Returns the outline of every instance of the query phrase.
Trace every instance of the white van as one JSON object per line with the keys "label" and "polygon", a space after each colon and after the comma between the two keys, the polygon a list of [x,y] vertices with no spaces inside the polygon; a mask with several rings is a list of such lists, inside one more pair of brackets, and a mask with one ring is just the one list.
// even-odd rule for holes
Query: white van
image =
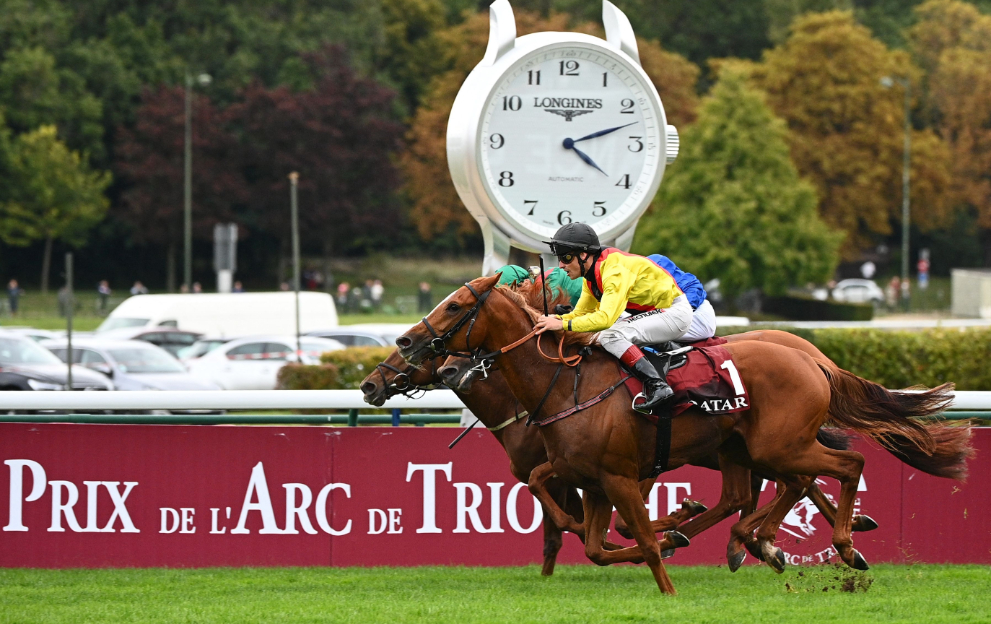
{"label": "white van", "polygon": [[[235,337],[254,334],[296,334],[295,292],[260,292],[255,293],[207,294],[161,294],[132,296],[117,306],[96,330],[97,334],[125,328],[173,327],[220,337]],[[300,333],[339,325],[333,298],[326,292],[299,292]]]}

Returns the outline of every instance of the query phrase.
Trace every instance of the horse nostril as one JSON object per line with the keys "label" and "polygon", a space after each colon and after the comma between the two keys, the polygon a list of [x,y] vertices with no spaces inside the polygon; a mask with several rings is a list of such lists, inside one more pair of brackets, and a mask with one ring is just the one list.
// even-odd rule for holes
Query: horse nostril
{"label": "horse nostril", "polygon": [[374,393],[377,389],[377,385],[373,382],[365,382],[360,388],[364,395],[370,395]]}
{"label": "horse nostril", "polygon": [[438,373],[443,379],[447,380],[451,380],[456,376],[458,372],[458,368],[454,366],[446,366],[439,369]]}
{"label": "horse nostril", "polygon": [[401,348],[409,348],[412,344],[412,340],[405,336],[401,336],[396,339],[396,345]]}

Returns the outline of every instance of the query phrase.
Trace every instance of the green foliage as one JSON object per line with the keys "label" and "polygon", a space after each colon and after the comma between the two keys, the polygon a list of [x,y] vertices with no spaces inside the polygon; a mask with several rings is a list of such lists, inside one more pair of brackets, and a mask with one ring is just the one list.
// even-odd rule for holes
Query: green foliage
{"label": "green foliage", "polygon": [[43,125],[54,124],[58,126],[60,135],[69,147],[101,158],[104,148],[103,143],[102,106],[100,101],[86,90],[84,80],[73,71],[57,66],[55,58],[46,50],[36,47],[8,51],[0,65],[0,106],[6,111],[7,123],[17,133],[29,132]]}
{"label": "green foliage", "polygon": [[775,44],[780,44],[787,38],[791,24],[797,16],[811,12],[824,12],[834,10],[852,10],[852,0],[764,0],[769,20],[768,38]]}
{"label": "green foliage", "polygon": [[991,390],[991,367],[986,366],[991,354],[991,329],[940,329],[912,332],[904,331],[824,329],[814,331],[813,343],[842,368],[890,388],[903,388],[915,385],[933,387],[946,382],[954,382],[958,390]]}
{"label": "green foliage", "polygon": [[874,310],[872,305],[842,303],[828,300],[824,301],[818,300],[811,297],[787,296],[767,297],[763,299],[762,310],[767,313],[785,317],[794,320],[837,320],[841,321],[872,320]]}
{"label": "green foliage", "polygon": [[338,370],[339,380],[336,388],[345,389],[358,389],[362,380],[375,370],[376,365],[384,360],[396,349],[392,347],[352,347],[347,349],[323,353],[321,357],[321,362],[335,366]]}
{"label": "green foliage", "polygon": [[310,365],[305,365],[290,363],[280,368],[277,377],[277,389],[308,390],[337,389],[341,388],[338,368],[332,364]]}
{"label": "green foliage", "polygon": [[790,159],[783,123],[772,115],[759,93],[746,85],[743,75],[728,66],[704,103],[697,122],[685,130],[682,141],[683,151],[668,172],[651,208],[640,222],[633,249],[642,254],[661,252],[672,258],[680,267],[704,278],[719,276],[723,293],[731,300],[746,289],[757,287],[769,294],[782,294],[790,285],[825,281],[836,267],[838,246],[842,236],[829,230],[817,216],[815,192],[809,184],[801,180]]}

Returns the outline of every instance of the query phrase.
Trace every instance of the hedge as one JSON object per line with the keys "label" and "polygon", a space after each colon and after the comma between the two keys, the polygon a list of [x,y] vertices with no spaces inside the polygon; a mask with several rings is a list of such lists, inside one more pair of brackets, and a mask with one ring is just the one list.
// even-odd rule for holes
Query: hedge
{"label": "hedge", "polygon": [[395,351],[395,347],[353,347],[342,350],[327,352],[321,356],[321,362],[332,365],[339,371],[339,384],[334,388],[345,389],[359,389],[360,383],[368,374],[374,370],[377,364],[385,360],[391,353]]}
{"label": "hedge", "polygon": [[[842,368],[893,389],[919,385],[933,387],[948,381],[954,382],[958,390],[991,390],[991,328],[939,329],[912,331],[893,331],[874,329],[810,329],[780,328],[809,340]],[[280,387],[307,389],[355,389],[374,367],[394,351],[393,347],[362,347],[330,352],[323,355],[324,366],[287,365],[280,374]],[[739,331],[752,331],[756,328],[740,328]]]}
{"label": "hedge", "polygon": [[828,300],[820,300],[810,297],[788,296],[765,297],[762,304],[762,311],[794,320],[833,320],[844,321],[869,320],[873,319],[874,307],[869,304],[858,304],[844,303]]}

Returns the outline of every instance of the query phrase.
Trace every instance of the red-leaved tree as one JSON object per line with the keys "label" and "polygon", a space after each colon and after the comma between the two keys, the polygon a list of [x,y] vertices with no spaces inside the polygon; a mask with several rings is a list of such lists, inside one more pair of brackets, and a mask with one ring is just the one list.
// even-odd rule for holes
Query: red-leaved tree
{"label": "red-leaved tree", "polygon": [[[116,148],[115,177],[122,186],[121,201],[111,214],[132,228],[132,241],[138,244],[151,244],[164,247],[167,257],[167,280],[170,290],[175,286],[175,258],[183,243],[184,205],[184,158],[185,96],[183,87],[162,87],[144,92],[134,128],[119,128]],[[194,238],[211,240],[213,224],[233,220],[234,206],[244,203],[247,193],[241,174],[235,138],[227,131],[224,117],[204,94],[196,94],[192,118],[192,228]]]}

